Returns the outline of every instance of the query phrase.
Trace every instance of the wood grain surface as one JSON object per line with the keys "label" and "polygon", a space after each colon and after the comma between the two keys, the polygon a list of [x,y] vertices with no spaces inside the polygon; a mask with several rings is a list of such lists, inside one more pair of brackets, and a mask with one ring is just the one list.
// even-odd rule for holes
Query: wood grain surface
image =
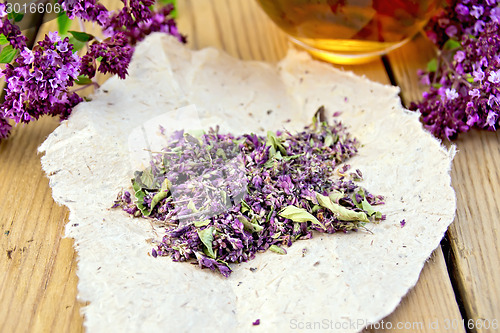
{"label": "wood grain surface", "polygon": [[[77,256],[72,246],[72,240],[62,238],[68,217],[67,209],[53,203],[47,180],[40,167],[40,159],[35,150],[59,122],[55,119],[46,118],[34,124],[17,127],[10,138],[0,143],[0,256],[0,332],[83,332],[83,317],[79,314],[83,305],[77,301],[77,278],[76,274]],[[453,257],[446,261],[452,263],[458,289],[463,300],[468,317],[491,319],[499,312],[500,299],[498,287],[495,281],[499,268],[498,229],[494,227],[495,219],[499,214],[498,191],[494,189],[500,178],[495,167],[500,161],[497,135],[493,133],[474,133],[458,142],[460,151],[454,163],[453,183],[457,191],[458,215],[449,233]],[[286,38],[261,11],[254,1],[242,0],[179,0],[178,21],[180,30],[188,36],[189,46],[196,49],[208,46],[218,47],[239,58],[276,62],[285,55],[288,45]],[[385,318],[385,322],[409,324],[413,327],[398,330],[393,328],[390,332],[445,332],[430,328],[430,323],[437,322],[442,329],[446,320],[462,321],[448,273],[443,253],[439,247],[426,264],[416,287],[410,291],[393,314]],[[382,61],[345,68],[376,81],[389,84],[391,76],[402,89],[403,100],[408,101],[421,93],[414,71],[423,65],[432,54],[428,45],[418,39],[406,47],[391,54],[387,59],[392,71],[388,74]],[[41,27],[39,38],[46,32],[55,28],[53,21]],[[116,7],[117,1],[102,1]],[[448,332],[465,332],[463,328]],[[368,332],[378,332],[383,330],[372,329]]]}
{"label": "wood grain surface", "polygon": [[0,222],[0,332],[25,332],[76,331],[81,330],[82,320],[80,313],[80,305],[76,300],[76,258],[71,239],[62,239],[64,226],[67,222],[68,210],[54,203],[46,176],[41,170],[40,159],[36,150],[43,140],[58,124],[57,120],[46,118],[36,123],[18,127],[13,132],[10,138],[0,143]]}
{"label": "wood grain surface", "polygon": [[[498,225],[500,201],[500,175],[498,167],[500,163],[500,138],[498,133],[482,131],[473,131],[463,135],[455,142],[458,152],[453,163],[452,174],[452,184],[457,194],[457,217],[448,230],[448,237],[451,250],[449,254],[449,266],[459,297],[463,303],[466,326],[472,332],[499,332],[500,328],[493,329],[493,321],[500,321],[500,285],[497,279],[500,274],[500,232]],[[425,67],[426,62],[434,56],[429,41],[421,37],[413,42],[394,52],[389,55],[392,70],[397,83],[402,88],[402,99],[407,103],[412,100],[419,99],[423,90],[416,75],[416,69]]]}

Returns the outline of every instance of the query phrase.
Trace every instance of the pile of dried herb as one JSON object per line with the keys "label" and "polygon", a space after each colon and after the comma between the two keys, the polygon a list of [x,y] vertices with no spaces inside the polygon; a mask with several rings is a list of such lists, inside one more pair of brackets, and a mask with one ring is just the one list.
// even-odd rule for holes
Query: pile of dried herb
{"label": "pile of dried herb", "polygon": [[171,256],[174,261],[195,261],[202,268],[216,269],[226,277],[232,273],[228,263],[238,263],[253,259],[256,253],[269,250],[286,255],[286,248],[299,239],[310,239],[314,231],[328,233],[356,231],[367,223],[386,218],[381,213],[374,210],[373,205],[382,204],[383,197],[372,195],[355,183],[362,179],[361,171],[349,172],[350,167],[343,163],[357,152],[357,141],[351,138],[341,123],[332,125],[319,121],[319,111],[310,126],[300,133],[292,134],[287,131],[268,132],[267,137],[250,134],[235,137],[230,134],[221,134],[215,129],[197,137],[182,131],[175,132],[162,152],[156,154],[148,169],[136,173],[132,183],[134,194],[126,191],[119,194],[114,207],[120,207],[130,214],[154,219],[166,226],[166,233],[162,240],[152,252],[153,256]]}

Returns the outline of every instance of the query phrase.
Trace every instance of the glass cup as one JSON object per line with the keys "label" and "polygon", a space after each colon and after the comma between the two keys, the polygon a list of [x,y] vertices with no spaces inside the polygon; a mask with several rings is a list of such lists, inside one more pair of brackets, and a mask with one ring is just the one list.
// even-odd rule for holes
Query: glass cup
{"label": "glass cup", "polygon": [[283,30],[290,36],[291,41],[303,48],[316,57],[333,63],[344,64],[356,64],[370,61],[404,44],[420,31],[441,6],[442,0],[293,0],[257,0],[260,5],[270,18]]}

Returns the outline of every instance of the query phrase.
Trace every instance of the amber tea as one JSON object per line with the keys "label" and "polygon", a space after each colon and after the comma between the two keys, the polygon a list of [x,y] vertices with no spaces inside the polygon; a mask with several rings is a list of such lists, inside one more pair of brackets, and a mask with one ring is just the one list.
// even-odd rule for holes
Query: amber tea
{"label": "amber tea", "polygon": [[325,60],[337,63],[356,63],[368,61],[401,45],[411,38],[421,29],[440,6],[442,0],[315,0],[258,0],[261,6],[271,19],[282,29],[291,36],[292,41],[304,48],[314,55]]}

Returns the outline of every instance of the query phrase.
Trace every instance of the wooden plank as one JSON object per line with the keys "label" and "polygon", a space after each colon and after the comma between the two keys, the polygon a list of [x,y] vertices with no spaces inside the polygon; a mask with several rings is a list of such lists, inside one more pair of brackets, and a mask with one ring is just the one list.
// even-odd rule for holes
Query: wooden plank
{"label": "wooden plank", "polygon": [[[76,262],[71,239],[61,240],[68,213],[66,208],[59,206],[53,202],[47,178],[41,169],[36,149],[50,132],[57,126],[58,120],[51,118],[45,118],[35,123],[15,128],[10,138],[0,143],[0,181],[1,185],[0,200],[0,291],[0,332],[50,331],[70,326],[74,321],[74,314],[79,314],[81,304],[76,301],[76,290],[77,278],[75,274]],[[53,295],[51,303],[47,305],[46,298]]]}
{"label": "wooden plank", "polygon": [[[443,253],[439,247],[433,253],[425,265],[422,271],[417,285],[404,297],[399,305],[393,313],[385,318],[378,325],[373,325],[373,328],[363,331],[372,333],[379,332],[444,332],[448,331],[453,332],[465,332],[461,324],[462,320],[449,279],[446,269],[446,264],[443,255]],[[455,323],[459,324],[456,328],[451,325]]]}
{"label": "wooden plank", "polygon": [[[468,329],[474,332],[490,332],[487,327],[497,320],[500,312],[500,287],[495,278],[500,275],[500,250],[498,246],[500,238],[500,231],[496,225],[499,214],[500,178],[498,167],[500,163],[499,133],[474,131],[463,135],[455,142],[458,149],[452,168],[452,183],[457,193],[457,215],[448,232],[452,253],[452,270],[460,296],[464,304],[466,319],[471,321]],[[390,54],[389,58],[396,78],[403,91],[403,98],[407,104],[411,100],[419,99],[423,90],[421,86],[416,85],[416,69],[425,67],[426,62],[434,56],[429,42],[420,37],[413,43]]]}
{"label": "wooden plank", "polygon": [[402,47],[393,51],[387,55],[396,83],[401,89],[401,97],[404,105],[409,105],[411,101],[420,100],[423,91],[425,90],[423,86],[419,81],[417,74],[418,69],[426,68],[426,63],[435,57],[435,49],[433,45],[426,37],[420,34],[413,39],[413,40]]}
{"label": "wooden plank", "polygon": [[[39,158],[36,154],[36,148],[57,124],[57,120],[46,118],[34,124],[16,128],[13,136],[0,144],[0,182],[2,190],[0,196],[0,266],[5,268],[0,271],[0,332],[50,331],[83,331],[83,320],[79,312],[82,305],[76,301],[76,257],[71,240],[61,238],[64,224],[67,220],[67,210],[56,205],[52,200],[48,182],[40,168]],[[253,1],[223,1],[219,0],[193,1],[179,1],[179,29],[190,36],[190,45],[195,48],[207,46],[216,46],[244,59],[279,60],[286,52],[287,42],[285,37],[265,16]],[[431,259],[424,269],[419,283],[403,301],[401,305],[386,321],[397,322],[412,322],[456,317],[456,305],[453,301],[443,263],[442,255],[438,250],[435,261]],[[349,68],[359,74],[364,72],[372,79],[387,83],[387,78],[381,62]],[[43,31],[51,28],[47,24]]]}
{"label": "wooden plank", "polygon": [[451,245],[454,263],[453,271],[464,303],[466,313],[474,332],[492,332],[486,328],[495,320],[499,321],[500,307],[500,286],[496,278],[500,275],[500,230],[498,226],[500,189],[500,175],[498,167],[500,163],[500,152],[499,147],[500,135],[496,133],[475,131],[459,138],[456,143],[459,151],[454,161],[452,173],[453,184],[457,192],[457,217],[448,232]]}

